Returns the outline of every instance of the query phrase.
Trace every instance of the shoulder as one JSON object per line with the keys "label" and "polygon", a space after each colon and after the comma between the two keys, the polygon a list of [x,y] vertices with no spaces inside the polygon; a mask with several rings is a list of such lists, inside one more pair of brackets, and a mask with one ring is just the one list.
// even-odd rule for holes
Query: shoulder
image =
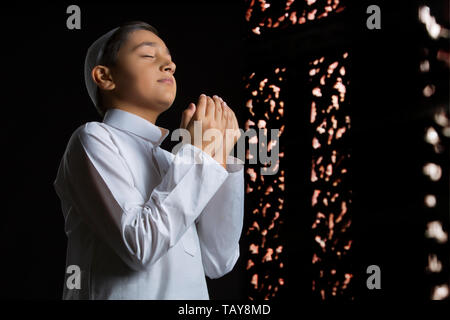
{"label": "shoulder", "polygon": [[81,138],[86,138],[93,137],[97,138],[104,139],[110,138],[110,134],[106,128],[105,127],[103,123],[95,121],[91,121],[93,122],[88,122],[80,126],[75,130],[74,134],[75,134]]}
{"label": "shoulder", "polygon": [[112,134],[105,124],[101,122],[92,121],[81,125],[74,131],[71,137],[69,143],[69,147],[75,143],[80,143],[85,149],[89,149],[96,148],[102,146],[116,151],[117,149],[113,141]]}

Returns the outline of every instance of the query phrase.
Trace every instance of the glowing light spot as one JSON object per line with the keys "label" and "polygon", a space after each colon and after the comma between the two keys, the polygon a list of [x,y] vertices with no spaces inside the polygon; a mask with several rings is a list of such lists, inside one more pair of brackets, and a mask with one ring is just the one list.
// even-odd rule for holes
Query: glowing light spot
{"label": "glowing light spot", "polygon": [[311,182],[314,182],[318,180],[318,178],[316,174],[316,172],[313,168],[313,170],[311,170]]}
{"label": "glowing light spot", "polygon": [[435,254],[429,254],[428,259],[428,265],[426,269],[428,271],[434,273],[438,273],[442,271],[442,263],[440,262]]}
{"label": "glowing light spot", "polygon": [[268,151],[270,152],[273,146],[276,146],[277,142],[276,140],[270,140],[268,144]]}
{"label": "glowing light spot", "polygon": [[254,169],[252,168],[248,168],[246,172],[247,172],[247,173],[250,177],[251,181],[255,182],[256,180],[257,175]]}
{"label": "glowing light spot", "polygon": [[442,223],[439,221],[430,221],[432,222],[428,222],[427,226],[426,233],[425,232],[426,237],[435,239],[438,243],[443,243],[447,242],[448,238],[448,237],[447,233],[443,230]]}
{"label": "glowing light spot", "polygon": [[294,11],[292,11],[290,15],[289,20],[290,20],[292,24],[296,24],[297,20],[298,19],[296,15],[298,13]]}
{"label": "glowing light spot", "polygon": [[434,163],[427,163],[423,168],[423,173],[427,176],[433,181],[437,181],[441,178],[442,174],[442,170],[440,166]]}
{"label": "glowing light spot", "polygon": [[325,243],[326,239],[322,239],[318,234],[315,238],[315,240],[324,250],[325,246]]}
{"label": "glowing light spot", "polygon": [[255,124],[255,122],[251,121],[253,120],[248,119],[245,124],[245,129],[248,130],[249,128],[254,126]]}
{"label": "glowing light spot", "polygon": [[266,216],[266,210],[271,207],[270,203],[266,203],[266,204],[262,209],[263,216]]}
{"label": "glowing light spot", "polygon": [[320,148],[321,145],[316,137],[314,137],[313,140],[312,145],[314,149]]}
{"label": "glowing light spot", "polygon": [[433,85],[427,85],[423,90],[423,94],[425,97],[429,97],[433,95],[435,92],[435,86]]}
{"label": "glowing light spot", "polygon": [[349,250],[351,248],[352,240],[349,240],[348,244],[345,246],[344,247],[345,250]]}
{"label": "glowing light spot", "polygon": [[273,220],[277,220],[279,217],[279,213],[277,210],[275,213],[275,216]]}
{"label": "glowing light spot", "polygon": [[266,253],[262,259],[262,262],[271,261],[272,261],[273,248],[272,250],[272,248],[268,248]]}
{"label": "glowing light spot", "polygon": [[321,89],[319,87],[315,87],[317,88],[314,88],[312,92],[314,96],[320,97],[322,96]]}
{"label": "glowing light spot", "polygon": [[255,114],[252,109],[253,109],[252,99],[249,99],[246,104],[246,106],[249,110],[249,112],[253,115],[251,116],[255,116]]}
{"label": "glowing light spot", "polygon": [[317,203],[317,199],[319,195],[321,192],[322,191],[317,189],[315,190],[314,191],[312,198],[312,206],[315,206]]}
{"label": "glowing light spot", "polygon": [[266,121],[264,120],[259,120],[258,122],[258,126],[257,124],[258,128],[262,129],[260,128],[266,128]]}
{"label": "glowing light spot", "polygon": [[260,82],[259,86],[259,90],[262,91],[265,85],[268,81],[268,79],[266,78]]}
{"label": "glowing light spot", "polygon": [[442,127],[450,127],[450,120],[446,115],[444,108],[441,108],[440,110],[434,113],[434,119],[436,123]]}
{"label": "glowing light spot", "polygon": [[259,288],[258,287],[258,274],[254,274],[252,277],[251,284],[253,284],[255,289]]}
{"label": "glowing light spot", "polygon": [[431,38],[436,39],[439,37],[441,30],[441,26],[437,23],[435,19],[430,13],[430,8],[427,6],[420,6],[419,9],[419,18],[422,23],[426,25],[426,29]]}
{"label": "glowing light spot", "polygon": [[426,206],[432,208],[436,206],[436,201],[437,203],[435,195],[434,195],[429,194],[425,196],[425,201],[424,201]]}
{"label": "glowing light spot", "polygon": [[320,259],[315,252],[313,255],[312,262],[313,264],[319,261],[320,261]]}
{"label": "glowing light spot", "polygon": [[344,127],[342,127],[338,129],[336,133],[336,139],[337,139],[341,138],[346,131],[346,128]]}
{"label": "glowing light spot", "polygon": [[430,68],[429,61],[427,60],[425,60],[420,63],[420,71],[423,72],[428,72]]}
{"label": "glowing light spot", "polygon": [[308,20],[314,20],[315,18],[316,12],[317,14],[317,9],[312,10],[314,11],[308,12],[307,17]]}
{"label": "glowing light spot", "polygon": [[315,102],[313,101],[311,105],[311,117],[310,121],[311,123],[315,122],[316,116],[317,115],[316,106]]}
{"label": "glowing light spot", "polygon": [[249,250],[250,248],[251,253],[254,254],[258,254],[258,251],[259,247],[257,245],[253,244],[251,244]]}
{"label": "glowing light spot", "polygon": [[429,127],[426,132],[425,139],[428,143],[435,145],[435,144],[439,143],[439,136],[437,132],[433,127]]}
{"label": "glowing light spot", "polygon": [[448,298],[449,296],[449,286],[446,284],[441,284],[443,285],[438,285],[433,288],[433,290],[431,298],[433,300],[443,300]]}
{"label": "glowing light spot", "polygon": [[327,69],[328,74],[332,74],[333,73],[335,68],[338,66],[338,62],[337,61],[329,65],[328,70]]}
{"label": "glowing light spot", "polygon": [[248,141],[250,144],[257,144],[258,142],[258,138],[255,134],[254,136],[250,137]]}
{"label": "glowing light spot", "polygon": [[275,85],[272,84],[268,86],[273,90],[274,94],[275,92],[275,97],[278,99],[279,98],[280,88]]}

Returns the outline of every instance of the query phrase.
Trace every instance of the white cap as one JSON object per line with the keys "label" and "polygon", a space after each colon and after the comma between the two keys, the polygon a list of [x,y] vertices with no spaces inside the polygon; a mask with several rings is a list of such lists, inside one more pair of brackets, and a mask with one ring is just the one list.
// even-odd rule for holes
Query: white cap
{"label": "white cap", "polygon": [[97,89],[97,85],[92,78],[91,74],[94,67],[99,64],[105,48],[106,44],[111,37],[114,33],[120,27],[116,27],[105,34],[92,43],[92,45],[88,48],[85,60],[84,69],[84,75],[86,87],[90,97],[94,104],[99,114],[103,116],[103,115],[99,107]]}

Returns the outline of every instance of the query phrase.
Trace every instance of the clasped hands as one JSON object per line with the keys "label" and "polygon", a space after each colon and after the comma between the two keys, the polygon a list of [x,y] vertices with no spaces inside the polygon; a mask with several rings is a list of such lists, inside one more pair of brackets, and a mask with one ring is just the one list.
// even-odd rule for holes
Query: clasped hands
{"label": "clasped hands", "polygon": [[212,98],[203,94],[199,98],[197,104],[191,103],[187,109],[183,112],[180,127],[189,131],[191,141],[186,141],[208,154],[218,162],[226,169],[226,161],[229,154],[240,137],[241,133],[239,127],[235,114],[222,98],[215,95]]}

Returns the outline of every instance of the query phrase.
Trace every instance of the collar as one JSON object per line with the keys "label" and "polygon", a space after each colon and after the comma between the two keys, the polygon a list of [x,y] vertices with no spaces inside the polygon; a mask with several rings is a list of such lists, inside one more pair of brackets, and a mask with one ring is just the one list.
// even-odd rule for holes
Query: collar
{"label": "collar", "polygon": [[129,112],[119,109],[113,108],[107,110],[104,117],[103,122],[118,129],[124,130],[130,132],[143,138],[151,142],[154,146],[159,146],[167,136],[169,133],[168,129],[157,126],[149,121],[139,116]]}

